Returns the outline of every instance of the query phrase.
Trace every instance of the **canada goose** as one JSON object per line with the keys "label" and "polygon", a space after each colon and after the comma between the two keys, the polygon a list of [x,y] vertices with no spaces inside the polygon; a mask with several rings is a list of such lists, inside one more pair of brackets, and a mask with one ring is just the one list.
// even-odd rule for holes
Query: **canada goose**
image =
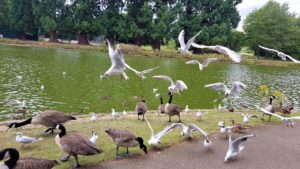
{"label": "canada goose", "polygon": [[24,133],[19,132],[17,133],[16,134],[16,142],[23,143],[23,147],[22,145],[23,148],[26,144],[29,145],[31,143],[43,140],[43,138],[37,138],[31,137],[24,135],[22,134]]}
{"label": "canada goose", "polygon": [[119,112],[115,112],[115,109],[112,109],[112,117],[114,121],[115,119],[116,121],[117,117],[121,117],[121,114]]}
{"label": "canada goose", "polygon": [[75,167],[80,167],[80,165],[78,161],[78,155],[82,155],[86,156],[99,154],[103,152],[100,148],[97,148],[95,144],[90,141],[90,140],[86,138],[81,135],[77,134],[67,134],[66,131],[65,127],[61,124],[58,124],[56,128],[60,130],[60,133],[55,137],[55,141],[59,148],[64,151],[64,153],[68,154],[68,157],[66,158],[67,160],[70,156],[74,156],[76,161]]}
{"label": "canada goose", "polygon": [[265,50],[273,52],[276,52],[279,57],[283,60],[287,60],[285,59],[288,58],[294,62],[295,63],[296,63],[300,64],[300,61],[295,59],[292,57],[284,53],[274,49],[272,49],[259,45],[259,47]]}
{"label": "canada goose", "polygon": [[222,90],[225,94],[225,96],[234,96],[242,91],[242,89],[245,89],[246,87],[246,85],[240,82],[236,81],[234,83],[233,81],[232,88],[230,89],[228,89],[224,83],[217,83],[205,85],[205,87],[208,87],[212,89],[217,91]]}
{"label": "canada goose", "polygon": [[56,160],[51,160],[43,159],[28,157],[21,158],[20,159],[18,150],[17,150],[13,148],[7,148],[5,149],[0,151],[0,160],[2,160],[8,158],[10,159],[4,162],[5,163],[0,164],[0,169],[39,169],[37,168],[46,169],[51,169],[55,166],[59,164],[58,163]]}
{"label": "canada goose", "polygon": [[171,104],[172,100],[172,95],[170,92],[170,97],[168,103],[166,103],[165,107],[165,111],[166,115],[169,115],[169,122],[171,122],[171,116],[177,115],[179,119],[178,123],[179,122],[181,122],[180,114],[181,110],[180,106],[173,104]]}
{"label": "canada goose", "polygon": [[163,104],[163,99],[164,98],[160,97],[160,103],[158,107],[158,115],[161,114],[165,114],[165,104]]}
{"label": "canada goose", "polygon": [[294,121],[292,121],[296,119],[299,120],[300,118],[300,116],[292,117],[283,117],[277,114],[273,113],[270,112],[263,108],[258,108],[265,114],[266,114],[274,116],[280,119],[281,121],[286,123],[287,127],[291,126],[292,128],[294,125]]}
{"label": "canada goose", "polygon": [[98,134],[92,131],[92,135],[89,140],[93,143],[96,144],[96,142],[99,136],[97,135]]}
{"label": "canada goose", "polygon": [[72,116],[64,114],[65,113],[54,110],[47,110],[37,115],[22,122],[14,122],[9,124],[8,127],[11,128],[16,128],[29,124],[39,124],[44,126],[46,127],[50,127],[44,132],[46,133],[50,131],[51,131],[52,134],[57,124],[60,124],[66,122],[70,120],[76,120],[76,118]]}
{"label": "canada goose", "polygon": [[96,121],[97,119],[97,115],[94,113],[92,113],[91,116],[91,121]]}
{"label": "canada goose", "polygon": [[201,71],[206,67],[207,67],[209,63],[217,61],[217,58],[207,58],[209,59],[205,59],[202,65],[198,60],[191,60],[184,63],[188,64],[198,64],[199,66],[200,71]]}
{"label": "canada goose", "polygon": [[[276,108],[273,104],[273,100],[277,98],[276,97],[272,95],[273,96],[270,96],[269,100],[269,104],[265,107],[263,108],[269,112],[274,114],[276,110]],[[264,119],[264,115],[265,115],[269,116],[269,120],[268,120],[269,122],[272,116],[273,115],[269,114],[263,113],[263,115],[261,119],[261,120],[266,121]]]}
{"label": "canada goose", "polygon": [[242,144],[245,140],[246,142],[248,138],[255,137],[255,135],[253,134],[242,136],[237,138],[233,140],[232,141],[231,135],[230,133],[229,138],[229,146],[228,150],[224,159],[224,162],[228,162],[231,159],[235,157],[239,154],[241,153],[244,148],[244,146],[242,146]]}
{"label": "canada goose", "polygon": [[294,103],[291,104],[291,105],[284,107],[283,106],[281,101],[280,103],[280,107],[279,105],[278,111],[284,115],[292,114],[291,113],[291,112],[293,109]]}
{"label": "canada goose", "polygon": [[107,78],[108,76],[115,75],[120,75],[123,79],[127,80],[129,79],[125,72],[124,72],[126,68],[126,64],[124,58],[124,56],[118,44],[115,50],[114,50],[111,45],[109,40],[107,40],[109,55],[111,62],[111,66],[104,74],[100,75],[100,78],[103,79]]}
{"label": "canada goose", "polygon": [[150,73],[155,70],[159,68],[160,67],[157,67],[141,71],[138,71],[126,64],[125,64],[128,69],[131,70],[138,76],[142,79],[146,79],[147,78],[143,75],[145,74]]}
{"label": "canada goose", "polygon": [[252,117],[257,118],[258,118],[258,116],[249,114],[245,114],[241,113],[241,114],[243,117],[243,122],[244,124],[248,124],[250,120],[250,118],[254,118]]}
{"label": "canada goose", "polygon": [[179,92],[184,90],[188,89],[187,85],[181,80],[177,80],[176,83],[169,77],[164,75],[156,75],[158,76],[153,76],[153,78],[160,80],[165,80],[170,82],[172,84],[168,87],[168,91],[172,93],[172,94],[177,93],[179,94]]}
{"label": "canada goose", "polygon": [[138,115],[138,120],[140,120],[139,117],[141,114],[143,117],[143,119],[142,119],[144,122],[144,117],[147,111],[147,105],[145,101],[145,100],[140,101],[142,102],[138,102],[135,109]]}
{"label": "canada goose", "polygon": [[119,156],[118,151],[119,147],[126,147],[127,149],[126,154],[129,155],[128,147],[135,147],[139,145],[140,149],[142,149],[146,154],[147,152],[147,148],[144,144],[143,138],[139,137],[137,137],[131,132],[127,130],[121,130],[111,129],[111,128],[105,131],[108,135],[109,135],[116,145],[116,157],[118,160]]}
{"label": "canada goose", "polygon": [[202,49],[207,48],[211,50],[214,50],[225,55],[229,56],[229,58],[233,61],[237,63],[240,63],[242,59],[241,60],[241,55],[234,51],[226,47],[220,45],[212,46],[198,45],[200,44],[193,43],[192,45],[193,47]]}
{"label": "canada goose", "polygon": [[162,130],[159,132],[155,134],[153,129],[151,125],[148,121],[146,117],[145,119],[151,131],[151,135],[149,141],[148,139],[148,144],[156,146],[154,145],[157,145],[161,143],[160,140],[160,138],[164,136],[171,131],[174,127],[171,125],[166,127]]}
{"label": "canada goose", "polygon": [[192,54],[188,51],[190,47],[192,44],[193,43],[194,43],[195,38],[202,32],[200,31],[189,40],[188,41],[186,44],[184,38],[185,31],[183,30],[179,33],[178,38],[178,39],[180,46],[180,48],[178,48],[178,52],[182,53],[183,54],[187,54],[191,55]]}

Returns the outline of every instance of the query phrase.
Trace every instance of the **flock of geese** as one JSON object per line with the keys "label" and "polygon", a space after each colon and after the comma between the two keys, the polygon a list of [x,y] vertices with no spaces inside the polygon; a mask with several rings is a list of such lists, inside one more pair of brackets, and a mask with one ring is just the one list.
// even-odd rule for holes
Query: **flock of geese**
{"label": "flock of geese", "polygon": [[[91,138],[86,138],[80,134],[74,133],[69,133],[63,124],[77,118],[58,111],[48,110],[38,114],[33,117],[20,122],[13,122],[8,125],[8,129],[13,128],[17,128],[29,124],[37,124],[45,126],[47,129],[43,132],[52,134],[56,128],[59,132],[55,138],[55,142],[60,149],[65,153],[62,157],[60,161],[66,161],[72,156],[76,159],[75,167],[80,167],[78,159],[78,155],[86,156],[90,156],[102,153],[103,149],[96,147],[96,142],[98,138],[97,133],[92,132]],[[169,116],[169,123],[172,116],[178,116],[179,122],[170,124],[159,132],[155,132],[152,127],[146,116],[148,109],[145,99],[138,102],[135,109],[139,120],[145,121],[150,130],[150,137],[147,142],[151,146],[156,146],[162,143],[160,139],[176,129],[180,127],[182,137],[191,138],[193,132],[200,132],[205,138],[202,145],[209,150],[213,145],[208,133],[195,124],[182,124],[180,115],[182,111],[181,106],[172,103],[173,95],[178,94],[183,91],[188,89],[186,83],[181,80],[174,80],[170,77],[165,75],[157,75],[152,78],[159,80],[167,81],[171,84],[168,88],[169,101],[164,105],[163,98],[160,96],[160,103],[158,107],[159,114],[164,114]],[[0,152],[0,160],[10,158],[0,165],[0,169],[8,169],[39,168],[48,169],[52,168],[59,163],[55,160],[51,160],[36,158],[21,158],[17,149],[11,148],[6,148]],[[109,41],[107,40],[109,56],[111,60],[111,67],[99,77],[103,79],[110,77],[108,76],[117,75],[126,80],[130,79],[125,72],[126,67],[142,79],[146,78],[145,74],[151,73],[160,67],[157,67],[141,71],[137,71],[126,63],[120,47],[117,43],[116,49],[113,49]],[[228,150],[224,159],[225,162],[237,157],[237,155],[241,153],[244,148],[243,143],[250,138],[255,137],[255,134],[251,134],[232,139],[231,132],[238,132],[250,127],[245,127],[232,121],[232,126],[227,126],[223,120],[217,124],[220,129],[220,133],[229,139]],[[129,130],[117,129],[110,128],[104,131],[112,140],[116,146],[116,159],[120,158],[119,151],[119,147],[126,147],[126,155],[130,155],[128,148],[138,146],[145,153],[149,152],[142,137],[137,136]],[[206,48],[227,55],[232,60],[237,63],[241,63],[241,58],[240,54],[225,47],[217,45],[213,46],[197,45],[194,41],[201,31],[185,43],[184,38],[184,30],[182,30],[178,37],[180,45],[178,51],[184,54],[190,54],[189,49],[191,46],[202,49]],[[205,87],[224,92],[225,97],[234,97],[248,87],[244,84],[235,80],[230,88],[223,83],[217,83],[205,85]],[[288,127],[293,127],[295,119],[300,119],[300,117],[287,117],[276,114],[276,107],[273,103],[275,96],[271,96],[268,105],[264,107],[256,107],[263,113],[262,120],[264,120],[264,115],[269,116],[269,121],[273,115],[286,123]],[[30,137],[18,132],[16,135],[16,142],[22,143],[23,147],[32,143],[44,140],[41,138]],[[208,58],[202,64],[197,60],[191,60],[186,62],[186,64],[198,64],[201,71],[211,63],[218,60],[215,58]],[[266,50],[277,52],[279,57],[285,60],[288,58],[297,63],[299,62],[291,57],[278,51],[261,46],[258,46]],[[240,113],[245,125],[249,124],[250,118],[259,118],[255,115]],[[293,108],[283,108],[281,104],[280,109],[285,114],[289,114]],[[121,115],[112,108],[112,116],[115,119]],[[93,113],[90,121],[97,121],[97,116]],[[153,93],[158,97],[161,95],[157,93],[158,89],[153,89]],[[189,113],[190,111],[187,105],[183,112]],[[198,111],[197,116],[201,117],[204,114]],[[122,116],[126,117],[127,113],[124,111]]]}

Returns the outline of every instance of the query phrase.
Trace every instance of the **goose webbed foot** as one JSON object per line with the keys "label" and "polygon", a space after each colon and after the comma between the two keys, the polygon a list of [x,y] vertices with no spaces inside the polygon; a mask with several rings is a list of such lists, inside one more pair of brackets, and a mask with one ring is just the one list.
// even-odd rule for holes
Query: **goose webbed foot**
{"label": "goose webbed foot", "polygon": [[77,155],[73,156],[75,157],[76,163],[77,164],[73,164],[75,165],[72,167],[77,168],[81,167],[81,165],[79,164]]}

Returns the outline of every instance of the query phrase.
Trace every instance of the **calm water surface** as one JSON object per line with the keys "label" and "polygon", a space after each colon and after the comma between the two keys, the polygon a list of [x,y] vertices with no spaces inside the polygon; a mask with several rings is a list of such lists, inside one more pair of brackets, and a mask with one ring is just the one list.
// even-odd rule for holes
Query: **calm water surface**
{"label": "calm water surface", "polygon": [[[160,66],[156,71],[147,75],[147,80],[141,80],[134,74],[127,69],[127,73],[130,79],[127,81],[121,80],[119,76],[114,76],[104,80],[99,79],[99,75],[107,70],[111,64],[108,55],[103,53],[71,50],[21,47],[5,46],[0,46],[0,115],[10,114],[18,106],[14,104],[15,100],[25,100],[30,113],[47,109],[55,109],[68,112],[78,112],[82,109],[85,113],[94,112],[110,112],[111,108],[115,108],[117,111],[128,110],[133,110],[135,106],[137,98],[143,96],[146,100],[150,109],[156,109],[159,103],[159,98],[156,98],[152,92],[152,88],[158,88],[165,101],[167,101],[167,90],[168,82],[156,80],[151,78],[152,75],[162,74],[171,76],[174,80],[180,79],[186,82],[189,89],[174,97],[174,102],[184,107],[187,103],[192,108],[212,108],[217,106],[222,100],[222,95],[212,90],[202,87],[206,84],[218,82],[224,82],[228,83],[237,80],[247,84],[248,88],[240,95],[240,102],[250,105],[257,104],[260,98],[258,95],[258,87],[263,84],[270,86],[272,91],[279,90],[283,92],[288,102],[294,102],[299,110],[300,88],[300,67],[279,67],[213,63],[201,73],[196,65],[186,65],[183,60],[125,56],[126,62],[133,67],[139,70]],[[45,90],[40,90],[43,84]]]}

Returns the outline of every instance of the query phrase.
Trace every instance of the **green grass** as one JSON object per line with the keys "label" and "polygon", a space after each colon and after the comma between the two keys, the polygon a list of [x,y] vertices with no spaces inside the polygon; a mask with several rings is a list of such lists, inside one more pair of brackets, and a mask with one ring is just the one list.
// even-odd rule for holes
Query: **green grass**
{"label": "green grass", "polygon": [[[132,131],[137,136],[144,137],[145,143],[149,139],[150,131],[146,123],[138,120],[135,114],[126,119],[111,120],[106,118],[100,118],[95,122],[90,122],[88,116],[82,116],[76,121],[71,122],[65,125],[68,133],[80,133],[88,138],[91,136],[91,132],[94,131],[98,133],[99,137],[97,141],[97,147],[100,147],[105,151],[99,155],[86,157],[80,155],[79,160],[82,165],[95,164],[102,161],[115,159],[115,152],[116,148],[111,139],[106,135],[105,130],[109,128],[122,129],[127,129]],[[35,157],[59,160],[63,152],[59,149],[54,140],[55,135],[43,136],[41,133],[47,128],[35,128],[29,129],[11,129],[1,132],[0,139],[1,145],[1,149],[9,147],[15,147],[20,151],[21,157]],[[191,113],[188,115],[182,115],[183,124],[194,123],[198,125],[210,134],[218,132],[219,128],[217,126],[218,121],[224,121],[229,125],[229,120],[234,119],[237,123],[241,123],[243,117],[236,113],[222,112],[215,110],[204,110],[201,112],[208,112],[200,121],[195,115],[195,113]],[[42,141],[31,144],[29,148],[22,148],[20,144],[15,142],[15,132],[22,132],[26,135],[45,138]],[[168,125],[168,117],[162,116],[157,116],[156,114],[148,113],[147,118],[156,132],[161,130]],[[185,141],[180,135],[180,131],[179,129],[169,133],[169,134],[161,139],[162,144],[161,148],[165,148],[180,142]],[[73,157],[68,162],[62,163],[58,166],[56,168],[60,169],[67,168],[75,162]],[[250,125],[262,125],[263,123],[258,119],[252,119]],[[131,153],[144,154],[138,147],[130,149]],[[272,118],[271,123],[277,123],[280,121],[275,118]],[[194,132],[194,137],[198,138],[203,137],[199,134]],[[120,148],[120,153],[125,153],[125,148]],[[171,118],[175,122],[179,119],[175,116]],[[252,112],[250,113],[261,115],[259,112]],[[109,117],[109,115],[103,115],[101,116]],[[147,143],[149,149],[151,149]]]}

